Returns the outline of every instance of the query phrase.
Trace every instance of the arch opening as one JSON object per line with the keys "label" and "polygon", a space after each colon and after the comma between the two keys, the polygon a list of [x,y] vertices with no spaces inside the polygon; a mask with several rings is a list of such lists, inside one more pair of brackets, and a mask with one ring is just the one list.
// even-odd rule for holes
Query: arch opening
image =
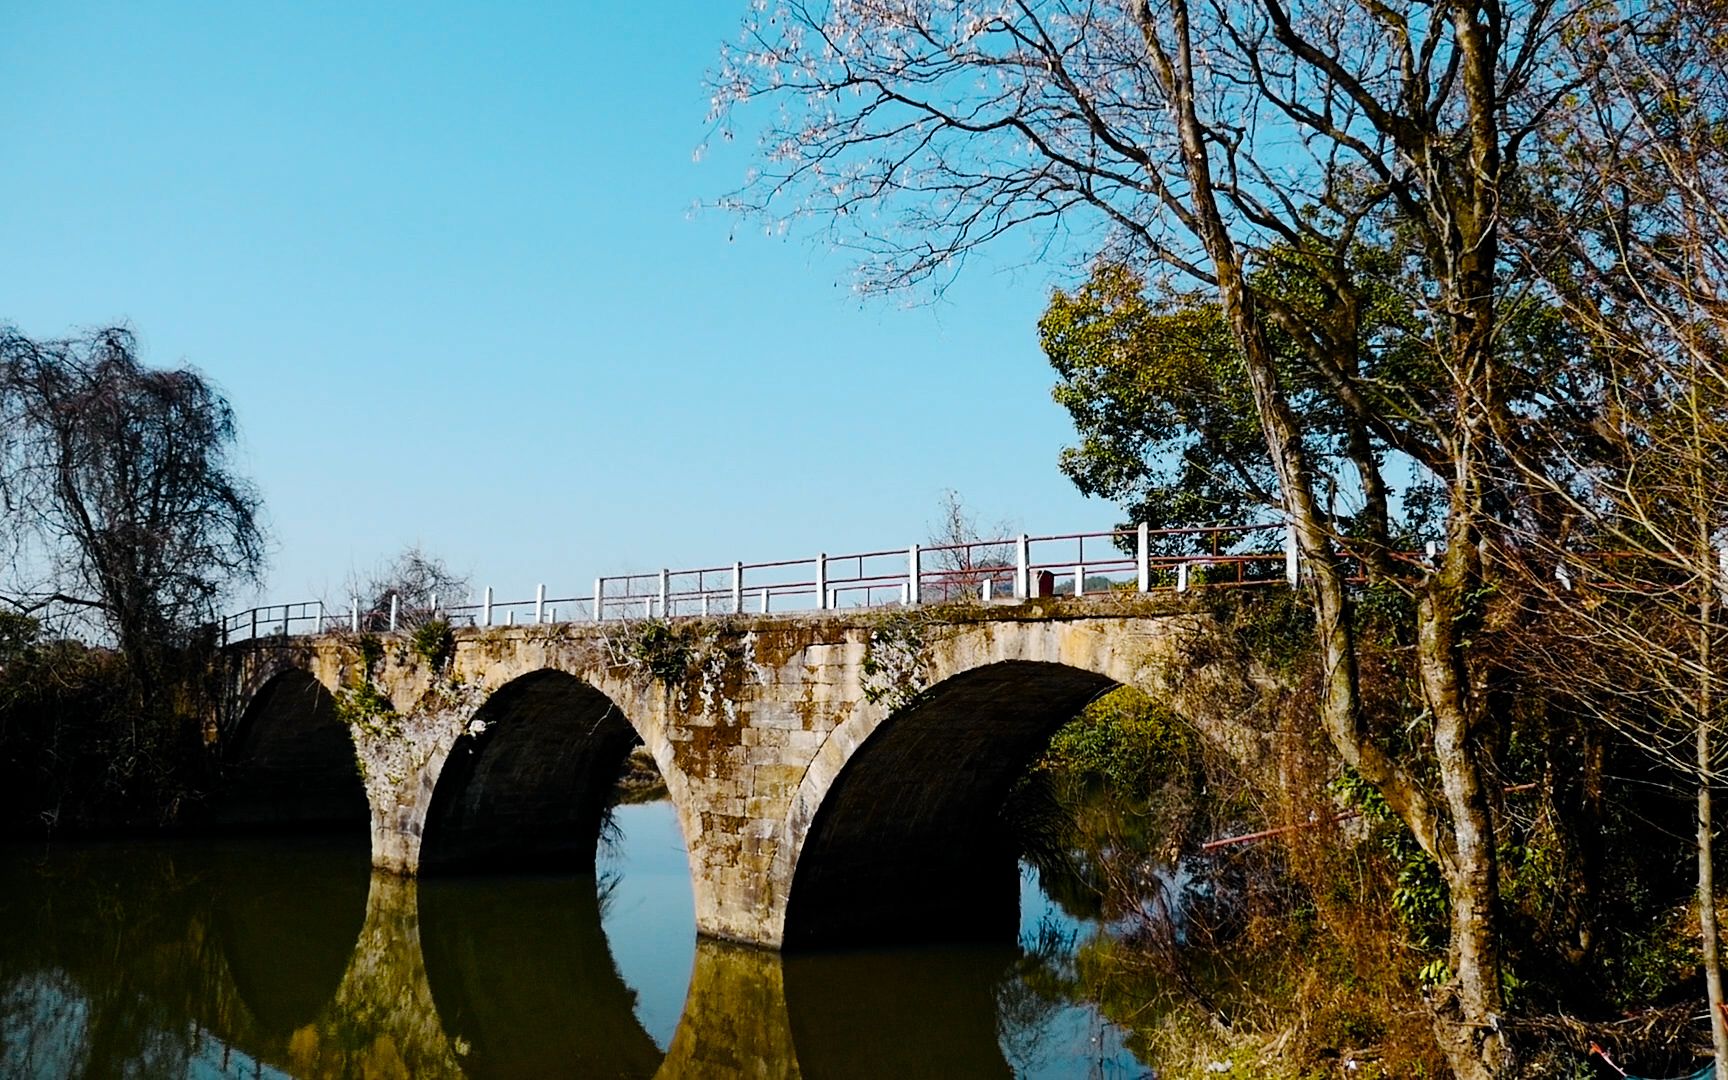
{"label": "arch opening", "polygon": [[1103,675],[1055,663],[1010,660],[963,672],[931,688],[912,705],[882,722],[858,747],[824,795],[799,853],[788,901],[782,945],[788,949],[941,941],[1013,942],[1018,931],[1018,842],[1002,811],[1011,788],[1046,747],[1054,733],[1096,697],[1119,684]]}
{"label": "arch opening", "polygon": [[351,735],[337,714],[335,698],[309,673],[296,669],[284,671],[269,680],[250,701],[236,730],[232,752],[226,756],[226,783],[211,812],[217,824],[302,830],[316,829],[351,830],[364,837],[371,815]]}
{"label": "arch opening", "polygon": [[464,735],[455,743],[437,779],[422,836],[419,867],[422,873],[448,871],[545,870],[592,873],[601,828],[627,755],[641,740],[623,714],[605,694],[578,678],[552,669],[521,676],[493,693],[476,715],[478,734]]}

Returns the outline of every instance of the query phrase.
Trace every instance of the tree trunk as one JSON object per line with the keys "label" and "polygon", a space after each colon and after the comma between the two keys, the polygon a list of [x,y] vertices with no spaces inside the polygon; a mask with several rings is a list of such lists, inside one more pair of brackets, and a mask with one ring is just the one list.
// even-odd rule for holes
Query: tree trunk
{"label": "tree trunk", "polygon": [[1713,601],[1707,595],[1699,604],[1699,639],[1700,681],[1695,732],[1697,772],[1697,845],[1698,899],[1700,907],[1701,947],[1715,1057],[1715,1080],[1728,1080],[1728,1029],[1725,1025],[1721,1007],[1723,1002],[1719,941],[1713,878],[1713,828],[1711,799],[1712,767],[1710,726],[1714,707],[1711,664]]}
{"label": "tree trunk", "polygon": [[1723,999],[1717,922],[1715,909],[1713,876],[1711,792],[1708,778],[1710,737],[1706,724],[1700,723],[1697,730],[1697,738],[1700,779],[1697,795],[1697,855],[1702,951],[1715,1055],[1717,1080],[1728,1080],[1728,1032],[1721,1013]]}
{"label": "tree trunk", "polygon": [[[1377,790],[1445,873],[1452,904],[1452,950],[1456,1003],[1436,1016],[1440,1045],[1460,1080],[1494,1080],[1507,1060],[1499,1024],[1502,1001],[1497,917],[1498,889],[1494,832],[1478,759],[1480,729],[1457,623],[1465,590],[1479,579],[1474,540],[1476,497],[1468,426],[1482,420],[1484,410],[1473,408],[1461,449],[1447,573],[1431,579],[1419,619],[1419,666],[1432,713],[1447,822],[1415,773],[1385,751],[1363,718],[1346,567],[1333,545],[1332,523],[1319,505],[1296,417],[1246,277],[1245,267],[1219,209],[1205,132],[1195,112],[1192,34],[1186,0],[1172,0],[1168,15],[1174,52],[1165,52],[1145,0],[1135,7],[1147,53],[1167,93],[1190,187],[1191,226],[1208,251],[1221,301],[1244,362],[1270,456],[1301,554],[1309,564],[1322,666],[1321,718],[1331,742],[1346,764]],[[1480,375],[1493,353],[1493,241],[1479,226],[1490,216],[1472,216],[1466,247],[1463,371]],[[1495,165],[1493,140],[1472,132],[1487,166]],[[1473,27],[1477,60],[1483,56],[1479,28]]]}
{"label": "tree trunk", "polygon": [[1455,516],[1442,568],[1428,580],[1417,606],[1417,666],[1425,703],[1433,717],[1436,763],[1450,823],[1450,858],[1439,860],[1451,901],[1450,998],[1435,1014],[1437,1036],[1457,1076],[1470,1080],[1487,1080],[1509,1065],[1508,1050],[1500,1024],[1504,1005],[1498,927],[1498,869],[1494,826],[1481,766],[1483,715],[1463,660],[1466,588],[1478,578],[1476,544],[1461,516]]}

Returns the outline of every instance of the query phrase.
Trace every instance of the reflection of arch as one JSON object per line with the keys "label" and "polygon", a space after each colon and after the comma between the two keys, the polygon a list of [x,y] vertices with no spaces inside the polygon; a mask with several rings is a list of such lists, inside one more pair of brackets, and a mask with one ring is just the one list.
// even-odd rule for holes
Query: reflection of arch
{"label": "reflection of arch", "polygon": [[601,821],[629,749],[639,741],[636,731],[607,696],[575,676],[548,669],[524,675],[497,689],[474,716],[478,734],[462,736],[452,748],[438,776],[421,839],[420,870],[526,867],[592,871]]}
{"label": "reflection of arch", "polygon": [[367,849],[362,844],[342,851],[321,843],[315,846],[225,847],[209,855],[208,869],[216,924],[229,973],[264,1045],[250,1050],[256,1054],[287,1040],[294,1031],[317,1020],[336,993],[351,959],[366,916],[370,869]]}
{"label": "reflection of arch", "polygon": [[[1011,941],[1017,929],[1017,852],[999,814],[1007,792],[1059,728],[1093,698],[1116,684],[1104,675],[1057,663],[1008,659],[963,671],[931,687],[904,709],[851,736],[857,740],[824,790],[809,790],[823,770],[811,769],[798,800],[816,808],[799,850],[787,903],[783,944],[789,948],[888,941],[973,939]],[[843,751],[847,743],[834,740],[824,752]]]}
{"label": "reflection of arch", "polygon": [[214,812],[218,821],[227,824],[305,826],[364,826],[369,820],[369,808],[351,737],[336,712],[336,703],[330,692],[309,673],[289,667],[270,678],[250,700],[236,730],[227,759],[230,781]]}
{"label": "reflection of arch", "polygon": [[878,1077],[959,1077],[1010,1080],[1015,1074],[1002,1055],[997,990],[1005,978],[1013,978],[1015,947],[971,947],[789,956],[783,961],[786,1010],[800,1075],[808,1080]]}
{"label": "reflection of arch", "polygon": [[430,879],[419,885],[419,926],[427,980],[444,1032],[459,1049],[464,1073],[473,1077],[570,1075],[625,1078],[653,1076],[664,1057],[635,1014],[636,995],[619,976],[605,937],[593,878]]}

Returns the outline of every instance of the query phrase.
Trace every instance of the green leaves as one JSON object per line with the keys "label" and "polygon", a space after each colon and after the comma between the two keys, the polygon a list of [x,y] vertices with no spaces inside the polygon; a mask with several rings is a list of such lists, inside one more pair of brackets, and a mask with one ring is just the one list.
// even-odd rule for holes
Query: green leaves
{"label": "green leaves", "polygon": [[1092,702],[1076,720],[1058,730],[1038,767],[1042,770],[1066,774],[1084,782],[1100,782],[1129,792],[1157,788],[1166,778],[1191,773],[1200,750],[1195,733],[1165,706],[1133,688],[1121,687]]}
{"label": "green leaves", "polygon": [[1101,262],[1087,282],[1072,294],[1056,291],[1039,323],[1040,342],[1059,378],[1052,395],[1071,415],[1081,441],[1061,452],[1060,467],[1084,493],[1120,502],[1135,521],[1146,521],[1155,528],[1250,520],[1274,488],[1244,370],[1218,305],[1189,295],[1154,303],[1146,297],[1144,280],[1123,266]]}

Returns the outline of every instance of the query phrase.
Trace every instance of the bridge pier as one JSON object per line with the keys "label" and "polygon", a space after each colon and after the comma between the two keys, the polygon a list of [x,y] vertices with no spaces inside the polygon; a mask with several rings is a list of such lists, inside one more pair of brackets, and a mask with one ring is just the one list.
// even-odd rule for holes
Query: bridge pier
{"label": "bridge pier", "polygon": [[422,842],[438,779],[456,741],[467,733],[468,718],[459,713],[414,719],[411,729],[353,729],[356,755],[361,764],[370,812],[370,834],[374,868],[389,874],[413,876],[419,873]]}

